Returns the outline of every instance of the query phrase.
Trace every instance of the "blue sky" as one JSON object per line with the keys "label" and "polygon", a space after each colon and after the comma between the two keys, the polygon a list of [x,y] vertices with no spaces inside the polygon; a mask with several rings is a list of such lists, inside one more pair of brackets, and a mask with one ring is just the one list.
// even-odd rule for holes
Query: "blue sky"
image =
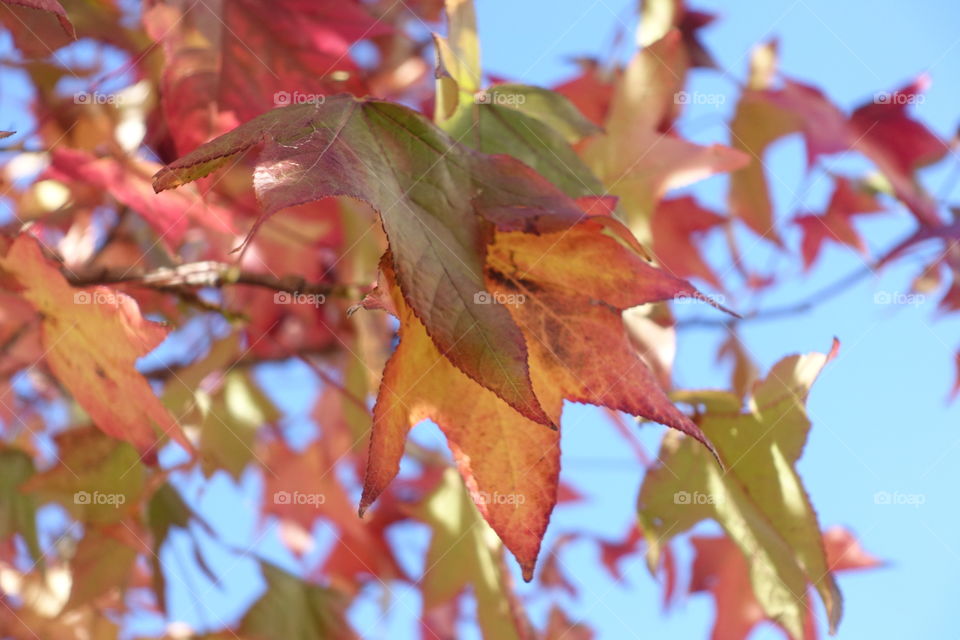
{"label": "blue sky", "polygon": [[[960,343],[960,321],[937,315],[933,298],[920,305],[879,305],[875,293],[904,293],[933,248],[926,248],[804,315],[748,325],[742,336],[764,372],[785,354],[828,349],[834,335],[842,341],[840,356],[829,365],[814,388],[808,405],[814,428],[799,468],[823,525],[850,526],[869,551],[891,563],[881,570],[839,576],[847,606],[838,638],[947,637],[954,627],[947,615],[960,597],[960,534],[957,526],[960,438],[955,426],[960,405],[947,405],[946,396],[954,377],[953,355]],[[897,1],[846,3],[812,0],[765,3],[702,1],[693,8],[720,13],[719,21],[701,33],[707,46],[731,76],[743,79],[750,47],[773,36],[780,39],[781,69],[790,76],[817,84],[847,110],[924,72],[930,72],[934,84],[914,112],[946,139],[952,136],[960,119],[960,98],[955,83],[960,63],[960,5],[944,0],[920,4]],[[608,55],[615,31],[624,30],[621,58],[631,52],[633,0],[523,1],[485,0],[477,4],[486,72],[548,87],[574,72],[567,59],[581,55]],[[665,617],[660,608],[660,589],[638,557],[624,563],[625,583],[615,585],[600,565],[596,545],[575,542],[563,557],[565,571],[582,591],[577,600],[562,599],[573,614],[597,629],[600,638],[660,637],[707,638],[714,612],[707,596],[690,598]],[[570,405],[564,416],[563,478],[589,496],[584,504],[560,508],[552,521],[545,548],[563,531],[589,531],[613,540],[622,536],[632,520],[642,471],[598,410]],[[178,535],[163,559],[184,569],[185,580],[172,579],[174,617],[207,627],[233,621],[261,588],[251,559],[229,555],[216,545],[203,544],[211,565],[228,576],[221,587],[208,584],[188,563],[183,537]],[[863,265],[859,255],[830,244],[812,274],[800,274],[798,256],[778,257],[766,245],[743,232],[740,243],[752,264],[788,273],[787,281],[759,302],[745,297],[728,301],[739,311],[797,301]],[[188,494],[228,541],[241,548],[262,533],[252,511],[260,489],[250,476],[238,493],[221,476],[205,486],[192,482]],[[794,137],[777,145],[766,159],[778,214],[821,209],[828,196],[827,182],[806,179],[802,143]],[[351,619],[368,637],[415,638],[419,600],[414,591],[397,585],[390,615],[380,616],[380,593],[369,591],[351,612]],[[726,386],[726,371],[713,365],[720,329],[691,329],[681,332],[675,379],[684,388]],[[260,378],[288,413],[287,428],[308,435],[315,381],[304,367],[269,368]],[[690,109],[684,133],[703,142],[727,142],[724,125],[736,102],[733,82],[713,72],[694,71],[690,90],[725,93],[729,100],[717,109],[701,104]],[[869,247],[879,252],[910,229],[912,221],[901,206],[862,225]],[[416,573],[427,532],[416,529],[398,534],[405,561]],[[706,203],[723,212],[726,180],[716,177],[691,190]],[[296,566],[269,529],[255,551],[292,569]],[[921,506],[875,504],[878,490],[923,495]],[[956,159],[923,176],[938,196]],[[24,88],[6,77],[0,102],[6,115]],[[834,171],[856,173],[868,166],[853,157],[827,161]],[[729,257],[718,242],[708,251],[720,275],[726,274]],[[443,448],[445,442],[434,426],[417,428],[417,439]],[[662,429],[648,426],[639,431],[649,453],[655,452]],[[548,598],[539,597],[530,611],[542,623]],[[713,311],[685,304],[679,315],[710,315]],[[318,525],[318,557],[332,535]],[[157,632],[156,620],[137,619],[137,628]],[[757,639],[782,637],[770,629],[756,633]],[[799,238],[788,232],[788,244],[795,252]],[[681,560],[689,560],[688,548],[680,543]]]}
{"label": "blue sky", "polygon": [[[919,305],[883,305],[874,303],[875,293],[908,293],[910,282],[933,251],[931,246],[802,316],[748,325],[742,336],[764,371],[786,354],[828,349],[834,335],[843,343],[839,357],[827,367],[810,396],[809,409],[814,428],[799,468],[823,525],[843,524],[859,535],[867,549],[890,563],[883,569],[839,576],[847,603],[838,638],[947,637],[955,631],[947,616],[960,595],[960,534],[957,526],[960,438],[956,428],[958,407],[944,401],[954,378],[953,354],[960,343],[957,319],[937,316],[934,297]],[[953,136],[960,118],[957,70],[960,66],[960,39],[956,33],[960,4],[944,1],[919,4],[898,2],[844,3],[816,0],[762,3],[732,0],[690,3],[693,8],[719,13],[718,22],[700,33],[724,70],[743,80],[749,51],[756,42],[779,38],[782,72],[818,85],[842,107],[848,110],[927,71],[934,83],[914,112],[945,139]],[[486,71],[537,84],[553,84],[570,74],[569,57],[610,52],[612,35],[621,28],[627,31],[624,56],[632,40],[634,2],[491,2],[479,3],[480,29]],[[660,611],[659,590],[639,559],[626,563],[627,584],[614,587],[598,564],[597,551],[585,543],[572,549],[564,562],[586,593],[574,610],[600,630],[600,638],[653,637],[707,637],[714,609],[708,596],[693,597],[665,618]],[[641,476],[620,441],[591,409],[571,405],[565,416],[563,477],[591,495],[589,505],[561,509],[552,523],[551,535],[568,526],[616,536],[628,526]],[[777,260],[763,243],[744,233],[739,238],[749,261],[763,268],[772,263],[793,276],[759,302],[734,300],[735,309],[763,308],[796,301],[862,266],[862,259],[849,249],[830,246],[810,275],[800,274],[798,256]],[[778,215],[821,209],[829,196],[828,181],[805,180],[803,145],[795,136],[775,146],[766,160]],[[722,329],[682,331],[675,375],[680,387],[725,386],[727,373],[714,367],[713,356]],[[734,84],[717,73],[694,71],[690,90],[727,93],[728,101],[718,109],[697,105],[689,112],[687,135],[704,142],[729,141],[721,121],[729,117],[735,102]],[[901,206],[862,225],[869,246],[878,253],[911,229],[912,219]],[[691,191],[723,212],[726,180],[711,179]],[[878,490],[923,495],[922,506],[874,504]],[[924,179],[938,197],[957,159],[943,161],[944,170],[926,172]],[[834,171],[855,175],[869,165],[852,157],[827,162]],[[722,275],[730,260],[718,242],[709,252]],[[643,428],[649,451],[655,451],[659,430]],[[677,311],[682,315],[710,315],[688,305]],[[763,630],[754,637],[781,637],[778,631]],[[798,237],[787,233],[789,246],[796,252]]]}

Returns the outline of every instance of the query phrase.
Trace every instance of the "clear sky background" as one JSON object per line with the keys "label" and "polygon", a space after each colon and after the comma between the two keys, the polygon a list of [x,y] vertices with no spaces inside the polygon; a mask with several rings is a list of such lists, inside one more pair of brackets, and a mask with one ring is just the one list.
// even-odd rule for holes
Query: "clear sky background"
{"label": "clear sky background", "polygon": [[[955,376],[953,355],[960,344],[960,321],[937,316],[934,297],[918,305],[876,304],[875,293],[908,293],[910,281],[934,251],[930,246],[806,314],[748,326],[742,335],[764,372],[785,354],[828,349],[834,335],[843,343],[838,358],[829,365],[813,389],[808,407],[814,426],[799,469],[824,527],[841,523],[856,532],[866,549],[890,563],[883,569],[838,576],[847,602],[839,639],[960,637],[953,614],[960,595],[960,538],[957,489],[960,485],[958,405],[945,401]],[[692,7],[721,14],[717,23],[702,32],[707,47],[732,77],[744,79],[749,50],[755,43],[778,37],[783,73],[818,85],[845,110],[870,100],[875,92],[899,87],[926,70],[934,83],[914,112],[943,137],[951,138],[960,120],[960,5],[950,0],[850,2],[819,0],[763,2],[703,0]],[[633,43],[634,0],[479,0],[480,31],[486,72],[522,82],[550,86],[574,73],[569,57],[609,54],[618,29],[626,36],[618,52],[625,60]],[[541,624],[551,597],[560,597],[574,615],[598,630],[598,638],[707,638],[714,613],[709,596],[690,597],[666,616],[661,610],[661,586],[650,577],[640,556],[623,563],[624,583],[614,583],[600,564],[596,545],[575,542],[562,557],[564,571],[580,589],[580,597],[550,596],[534,599],[530,613]],[[598,410],[570,405],[563,418],[563,479],[584,493],[588,500],[556,511],[544,547],[565,531],[587,531],[616,541],[631,524],[643,471]],[[183,536],[176,534],[163,559],[183,572],[171,580],[173,616],[205,628],[233,622],[262,588],[251,558],[237,557],[212,544],[202,545],[213,569],[226,576],[219,587],[191,568]],[[260,527],[252,509],[260,495],[258,481],[249,474],[238,493],[224,477],[180,486],[226,540],[241,548],[258,539],[253,551],[295,571],[299,566],[280,543],[274,526]],[[778,257],[766,244],[743,232],[740,245],[751,264],[787,275],[769,296],[727,299],[741,312],[796,301],[864,265],[860,255],[829,244],[812,274],[800,274],[798,256]],[[821,211],[829,195],[829,181],[806,177],[803,144],[796,136],[777,145],[766,159],[777,213],[785,217],[804,210]],[[366,592],[351,611],[351,619],[366,637],[417,638],[418,596],[414,590],[391,584],[392,599],[384,616],[381,588]],[[681,332],[674,379],[681,388],[726,387],[728,371],[713,364],[721,329],[691,329]],[[701,142],[728,142],[726,126],[737,95],[731,79],[700,69],[692,73],[689,90],[727,94],[725,105],[694,105],[684,117],[683,133]],[[289,414],[285,426],[300,439],[308,437],[316,381],[305,367],[272,367],[259,377]],[[871,248],[878,254],[911,229],[913,221],[901,206],[860,225]],[[416,576],[427,541],[426,530],[415,527],[397,535],[404,548],[403,561]],[[24,88],[5,76],[1,127],[16,126]],[[726,179],[714,178],[691,189],[706,203],[724,212]],[[933,193],[944,199],[956,158],[924,176]],[[874,494],[881,491],[922,495],[921,506],[875,504]],[[718,242],[708,253],[721,278],[734,282],[725,248]],[[855,174],[869,166],[853,157],[826,161],[837,172]],[[317,525],[318,549],[306,559],[307,567],[323,555],[333,535]],[[434,426],[415,429],[417,439],[442,447],[445,441]],[[662,428],[646,426],[640,432],[650,454],[655,453]],[[158,632],[159,620],[141,617],[131,622],[140,631]],[[683,304],[678,315],[712,315],[709,308]],[[681,568],[691,557],[686,542],[678,544]],[[797,251],[799,237],[792,231],[785,233],[790,250]],[[780,638],[778,630],[764,629],[755,638]],[[477,637],[475,629],[463,629],[463,638]]]}

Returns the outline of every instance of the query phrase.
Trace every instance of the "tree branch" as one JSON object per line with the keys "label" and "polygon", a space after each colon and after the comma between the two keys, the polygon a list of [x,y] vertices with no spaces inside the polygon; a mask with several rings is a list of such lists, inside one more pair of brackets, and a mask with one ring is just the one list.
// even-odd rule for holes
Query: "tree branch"
{"label": "tree branch", "polygon": [[359,295],[359,287],[352,285],[342,285],[330,283],[310,283],[300,276],[291,275],[282,277],[240,270],[236,265],[214,261],[205,261],[182,264],[175,267],[166,267],[147,272],[131,270],[127,268],[107,267],[93,268],[81,271],[63,270],[63,276],[74,286],[88,286],[125,283],[161,290],[174,290],[184,288],[218,288],[231,285],[245,285],[292,293],[346,297]]}
{"label": "tree branch", "polygon": [[675,325],[676,329],[726,327],[748,322],[775,320],[807,312],[824,302],[838,295],[864,278],[876,272],[892,260],[902,254],[904,250],[916,242],[917,233],[913,233],[896,243],[879,258],[850,273],[838,280],[793,303],[745,313],[739,318],[694,317],[677,321]]}

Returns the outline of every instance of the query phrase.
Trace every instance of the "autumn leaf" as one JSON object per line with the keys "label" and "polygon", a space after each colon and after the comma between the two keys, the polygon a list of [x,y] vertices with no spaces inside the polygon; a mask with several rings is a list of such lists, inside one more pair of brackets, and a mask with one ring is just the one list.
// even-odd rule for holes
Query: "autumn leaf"
{"label": "autumn leaf", "polygon": [[176,421],[164,407],[145,379],[135,368],[136,360],[155,348],[167,334],[162,327],[143,318],[135,302],[126,295],[105,287],[77,289],[70,286],[55,266],[43,256],[38,241],[22,234],[15,239],[0,260],[0,270],[13,280],[21,295],[31,303],[42,316],[42,339],[45,351],[44,359],[53,373],[70,391],[98,428],[112,436],[129,442],[145,453],[153,450],[161,436],[170,436],[189,452],[192,448]]}
{"label": "autumn leaf", "polygon": [[34,499],[20,490],[20,486],[34,474],[34,465],[31,456],[26,452],[16,448],[0,446],[0,544],[14,546],[13,536],[20,534],[34,561],[39,562],[41,558],[36,522],[36,505]]}
{"label": "autumn leaf", "polygon": [[803,235],[801,249],[805,268],[809,269],[816,260],[825,241],[830,241],[848,246],[863,253],[867,251],[863,241],[852,225],[852,218],[857,215],[873,213],[883,209],[872,193],[863,185],[859,185],[843,177],[836,177],[834,191],[824,214],[804,214],[793,220],[801,228]]}
{"label": "autumn leaf", "polygon": [[[620,410],[674,427],[711,446],[697,426],[671,404],[651,371],[634,350],[620,316],[625,309],[678,296],[699,296],[694,287],[649,265],[630,248],[603,232],[609,227],[592,218],[569,230],[536,236],[519,232],[498,233],[488,253],[487,282],[490,297],[481,302],[505,306],[523,333],[530,355],[530,369],[537,398],[557,425],[566,399]],[[456,371],[451,362],[438,351],[400,293],[388,259],[384,262],[380,296],[390,296],[380,307],[394,309],[400,322],[400,343],[385,368],[376,406],[361,512],[371,504],[397,474],[409,428],[430,418],[443,430],[478,508],[520,563],[529,581],[556,497],[559,468],[559,434],[532,423],[486,389]],[[603,267],[596,271],[584,271],[585,264]]]}
{"label": "autumn leaf", "polygon": [[605,134],[589,141],[583,152],[586,163],[609,189],[610,193],[619,197],[631,229],[643,242],[650,238],[649,223],[657,201],[669,190],[687,185],[715,174],[735,170],[747,164],[749,157],[739,151],[717,144],[706,147],[685,140],[672,131],[672,124],[680,102],[677,97],[683,89],[683,82],[689,63],[680,33],[674,29],[665,36],[641,50],[633,59],[617,84],[604,128]]}
{"label": "autumn leaf", "polygon": [[352,44],[362,38],[388,35],[392,28],[369,13],[364,4],[350,0],[321,0],[307,4],[292,0],[237,0],[220,5],[156,3],[145,12],[144,21],[147,32],[162,46],[166,60],[162,82],[163,109],[180,153],[190,151],[209,138],[276,106],[322,100],[323,95],[349,90],[362,95],[365,87],[359,76],[361,70],[349,54]]}
{"label": "autumn leaf", "polygon": [[23,491],[31,494],[39,502],[56,501],[79,521],[93,525],[112,525],[133,517],[147,485],[147,469],[131,444],[112,438],[92,427],[69,430],[57,435],[54,440],[57,448],[56,464],[32,476],[22,487]]}
{"label": "autumn leaf", "polygon": [[144,218],[156,232],[164,246],[171,251],[181,243],[191,221],[220,233],[236,233],[231,211],[225,207],[205,202],[194,189],[160,194],[154,193],[150,185],[149,177],[159,169],[160,165],[143,160],[126,158],[118,159],[108,157],[98,158],[81,150],[65,149],[55,149],[51,155],[50,175],[68,184],[95,191],[100,198],[105,192]]}
{"label": "autumn leaf", "polygon": [[686,0],[643,0],[640,4],[640,24],[638,32],[638,41],[644,47],[666,36],[672,29],[677,29],[681,35],[688,58],[690,67],[700,67],[713,68],[717,66],[712,56],[701,42],[697,32],[712,23],[717,18],[714,14],[693,10],[686,6]]}
{"label": "autumn leaf", "polygon": [[809,583],[815,587],[826,607],[831,630],[836,628],[842,612],[841,597],[826,557],[815,512],[794,467],[803,450],[810,425],[804,406],[810,386],[837,348],[828,356],[817,354],[787,357],[774,366],[765,380],[756,385],[743,413],[740,399],[733,394],[715,391],[684,391],[674,397],[697,408],[699,426],[715,445],[727,471],[721,471],[693,442],[666,435],[658,457],[659,463],[645,477],[638,502],[639,521],[649,544],[648,559],[654,567],[661,549],[672,538],[704,519],[716,519],[743,554],[750,558],[750,581],[766,616],[777,619],[794,637],[802,636],[805,614],[804,594]]}
{"label": "autumn leaf", "polygon": [[519,226],[530,233],[568,227],[583,216],[577,205],[524,165],[507,157],[482,155],[458,145],[416,113],[395,104],[337,96],[316,105],[300,105],[274,110],[243,125],[162,169],[155,177],[154,188],[159,192],[205,176],[234,156],[262,142],[264,146],[254,174],[254,186],[268,216],[280,209],[334,195],[345,195],[366,201],[378,211],[392,249],[400,290],[440,351],[467,375],[494,392],[527,417],[543,424],[551,424],[532,392],[524,340],[507,312],[498,305],[477,305],[473,299],[484,293],[483,256],[493,227],[508,229]]}
{"label": "autumn leaf", "polygon": [[339,593],[331,589],[308,583],[272,564],[260,560],[259,566],[266,582],[266,589],[263,595],[250,607],[241,620],[238,631],[241,636],[253,640],[315,640],[322,637],[337,640],[355,638],[344,617],[344,601]]}
{"label": "autumn leaf", "polygon": [[130,580],[138,549],[133,548],[111,533],[108,528],[89,527],[79,542],[70,563],[72,586],[69,599],[65,606],[67,610],[87,604],[112,589],[124,590]]}
{"label": "autumn leaf", "polygon": [[917,181],[916,170],[939,160],[947,152],[948,146],[924,125],[909,116],[908,108],[930,84],[926,75],[897,91],[876,93],[873,100],[860,106],[848,117],[816,87],[788,78],[782,78],[780,88],[773,88],[777,50],[772,43],[756,50],[751,65],[751,83],[741,96],[731,128],[733,143],[752,155],[754,160],[748,169],[734,174],[731,184],[730,201],[732,211],[757,233],[779,243],[773,228],[773,220],[767,186],[762,167],[762,157],[767,146],[787,134],[798,131],[802,133],[807,151],[807,164],[811,167],[818,157],[852,150],[859,152],[874,163],[889,183],[893,194],[904,202],[922,224],[936,226],[940,223],[935,204]]}
{"label": "autumn leaf", "polygon": [[702,206],[693,197],[685,196],[676,198],[663,200],[658,204],[651,221],[651,231],[653,235],[653,252],[658,263],[673,275],[680,278],[699,277],[718,289],[722,288],[720,281],[702,257],[696,241],[707,232],[725,223],[726,218]]}
{"label": "autumn leaf", "polygon": [[[741,550],[727,537],[711,537],[693,536],[691,540],[695,555],[691,572],[689,593],[709,592],[715,601],[717,614],[714,621],[712,633],[713,640],[746,640],[755,627],[766,620],[783,627],[777,619],[767,616],[754,594],[750,579],[750,567]],[[854,536],[847,530],[840,527],[832,527],[823,533],[822,537],[830,569],[835,572],[879,567],[881,562],[864,551]],[[805,612],[805,626],[802,635],[791,637],[816,640],[816,628],[813,609],[808,605]]]}
{"label": "autumn leaf", "polygon": [[385,367],[376,404],[363,495],[360,505],[361,515],[397,475],[409,428],[426,419],[433,419],[444,432],[477,507],[521,564],[527,580],[531,579],[536,558],[555,502],[559,472],[559,432],[530,421],[489,391],[467,377],[439,352],[393,282],[388,265],[381,285],[391,298],[401,325],[400,343]]}
{"label": "autumn leaf", "polygon": [[[494,300],[506,305],[525,336],[531,353],[531,369],[537,394],[546,409],[559,415],[564,399],[606,407],[666,424],[701,441],[710,451],[711,445],[697,427],[669,401],[650,369],[634,350],[623,325],[622,313],[631,307],[678,298],[705,298],[692,285],[648,264],[632,247],[624,245],[615,229],[630,233],[612,218],[590,218],[568,231],[532,236],[521,233],[499,233],[489,252],[487,276]],[[594,271],[583,270],[587,264],[594,266]]]}
{"label": "autumn leaf", "polygon": [[447,470],[439,487],[428,496],[415,512],[415,516],[430,525],[432,534],[425,562],[426,572],[422,579],[425,612],[440,606],[461,593],[466,586],[471,585],[477,598],[477,616],[484,638],[521,639],[529,637],[529,624],[510,586],[501,546],[494,533],[481,518],[455,472]]}
{"label": "autumn leaf", "polygon": [[[170,569],[161,562],[161,552],[172,531],[190,532],[189,526],[191,522],[195,523],[210,536],[214,536],[214,532],[207,522],[200,517],[184,500],[178,490],[168,483],[164,483],[157,488],[147,501],[143,516],[144,524],[152,538],[149,553],[149,562],[151,569],[151,586],[160,609],[167,610],[167,586],[166,574]],[[210,572],[204,561],[198,541],[191,535],[189,540],[199,567],[213,583],[217,584],[219,579]]]}
{"label": "autumn leaf", "polygon": [[12,34],[15,44],[27,55],[33,57],[45,57],[51,55],[53,51],[67,44],[76,38],[75,30],[62,5],[56,0],[2,0],[0,7],[0,18]]}
{"label": "autumn leaf", "polygon": [[905,203],[921,223],[934,226],[940,223],[935,203],[919,183],[916,174],[918,170],[942,159],[949,151],[947,144],[921,122],[910,117],[908,110],[909,106],[919,101],[931,82],[929,76],[923,74],[912,83],[891,92],[882,92],[874,96],[874,100],[864,104],[854,110],[848,121],[855,137],[853,146],[871,160],[890,182],[895,195]]}
{"label": "autumn leaf", "polygon": [[615,80],[621,73],[616,69],[604,69],[597,60],[587,58],[577,60],[578,68],[578,74],[572,78],[556,86],[553,90],[566,98],[590,121],[599,126],[603,125],[606,120],[614,94],[614,86]]}
{"label": "autumn leaf", "polygon": [[445,130],[458,141],[484,153],[509,155],[523,162],[573,198],[604,193],[601,184],[570,145],[601,130],[588,120],[568,101],[560,95],[549,90],[517,84],[499,84],[471,96],[471,101],[462,105],[444,126]]}

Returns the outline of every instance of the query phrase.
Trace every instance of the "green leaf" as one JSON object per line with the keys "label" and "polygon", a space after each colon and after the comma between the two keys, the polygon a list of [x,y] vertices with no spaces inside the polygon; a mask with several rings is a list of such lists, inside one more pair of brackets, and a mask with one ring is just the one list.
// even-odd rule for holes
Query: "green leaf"
{"label": "green leaf", "polygon": [[226,470],[234,479],[238,479],[247,465],[254,457],[253,449],[257,430],[265,424],[277,421],[280,417],[280,412],[266,395],[251,379],[248,372],[234,370],[228,373],[222,391],[208,403],[201,428],[198,448],[201,455],[203,472],[208,476],[218,469]]}
{"label": "green leaf", "polygon": [[524,162],[572,197],[603,194],[603,188],[599,181],[581,160],[570,144],[590,134],[600,132],[599,128],[588,120],[564,97],[549,90],[524,85],[505,84],[495,86],[473,96],[470,102],[461,102],[459,109],[444,127],[453,137],[487,154],[507,154]]}
{"label": "green leaf", "polygon": [[247,611],[240,624],[240,634],[253,640],[311,640],[353,637],[343,616],[344,598],[337,591],[308,583],[270,563],[260,561],[260,567],[268,589]]}
{"label": "green leaf", "polygon": [[[170,483],[165,483],[156,490],[148,502],[146,512],[146,523],[153,537],[152,553],[150,558],[152,585],[160,609],[166,612],[166,579],[160,557],[161,550],[172,529],[177,528],[187,530],[190,521],[197,516],[177,491]],[[197,519],[198,523],[205,524],[202,520]]]}
{"label": "green leaf", "polygon": [[58,464],[47,470],[32,477],[23,488],[34,493],[39,501],[55,500],[60,503],[76,518],[82,522],[94,524],[112,524],[120,522],[133,512],[145,488],[147,476],[146,470],[137,451],[131,444],[111,438],[93,427],[65,431],[55,438],[58,451]]}
{"label": "green leaf", "polygon": [[514,618],[520,612],[511,589],[503,558],[503,547],[497,536],[477,510],[465,488],[463,482],[454,469],[447,469],[440,484],[416,511],[415,516],[430,525],[433,533],[425,561],[426,571],[422,583],[425,612],[459,595],[468,585],[472,586],[477,602],[477,617],[485,640],[506,640],[525,637],[526,620]]}
{"label": "green leaf", "polygon": [[34,561],[39,561],[41,557],[36,527],[36,508],[33,497],[22,493],[19,487],[34,474],[34,465],[31,456],[20,449],[0,447],[0,541],[4,541],[15,534],[21,534]]}
{"label": "green leaf", "polygon": [[842,613],[842,599],[826,558],[816,514],[795,468],[804,446],[810,425],[804,405],[810,386],[830,356],[812,354],[785,358],[774,366],[766,380],[756,386],[746,411],[741,411],[739,398],[733,394],[713,391],[678,392],[673,399],[698,407],[699,426],[714,445],[726,468],[725,473],[696,441],[667,433],[655,466],[646,476],[640,494],[638,508],[640,522],[649,543],[649,562],[656,565],[660,549],[672,538],[705,519],[716,520],[750,561],[750,577],[755,595],[768,616],[781,622],[794,637],[801,637],[807,610],[806,601],[807,584],[812,584],[820,594],[827,611],[831,629],[835,629]]}
{"label": "green leaf", "polygon": [[86,604],[115,587],[125,588],[129,581],[132,568],[137,556],[136,550],[105,534],[99,527],[88,527],[79,542],[74,555],[69,562],[73,580],[69,600],[65,606],[67,610]]}

